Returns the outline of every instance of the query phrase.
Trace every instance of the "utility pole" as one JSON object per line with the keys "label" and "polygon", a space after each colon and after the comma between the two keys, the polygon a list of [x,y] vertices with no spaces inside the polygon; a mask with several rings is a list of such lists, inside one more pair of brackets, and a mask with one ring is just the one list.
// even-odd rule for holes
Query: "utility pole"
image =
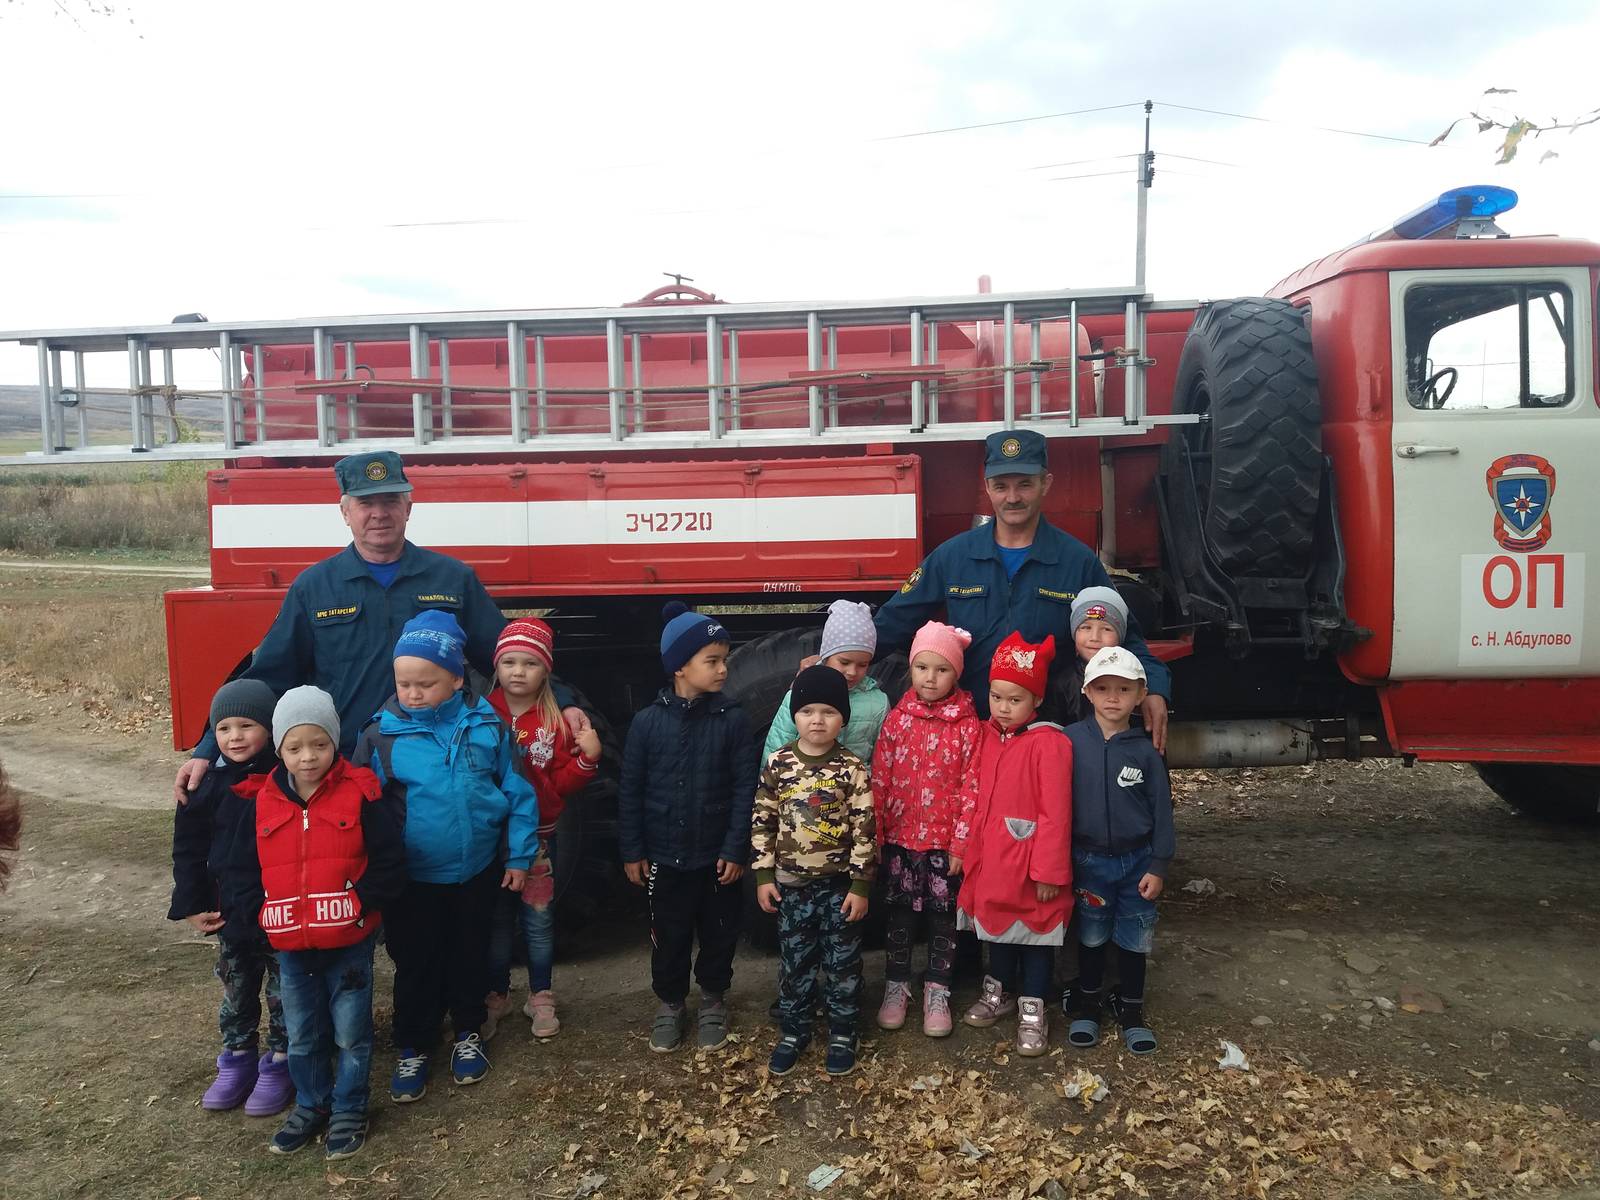
{"label": "utility pole", "polygon": [[1144,291],[1146,276],[1146,252],[1148,213],[1148,194],[1154,174],[1154,155],[1150,148],[1152,101],[1146,100],[1144,104],[1144,149],[1138,159],[1137,174],[1137,214],[1135,283],[1139,290]]}

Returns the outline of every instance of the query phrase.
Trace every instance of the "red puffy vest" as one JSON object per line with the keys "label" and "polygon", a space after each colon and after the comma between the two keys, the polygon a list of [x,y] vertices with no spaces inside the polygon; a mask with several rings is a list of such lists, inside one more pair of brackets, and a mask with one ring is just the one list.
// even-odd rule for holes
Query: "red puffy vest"
{"label": "red puffy vest", "polygon": [[382,791],[376,775],[339,757],[306,805],[286,796],[276,780],[277,771],[251,780],[237,789],[244,796],[255,791],[255,830],[265,896],[259,922],[273,947],[280,950],[336,949],[356,944],[377,929],[381,914],[364,914],[353,885],[366,871],[367,859],[361,820],[363,804],[377,799]]}

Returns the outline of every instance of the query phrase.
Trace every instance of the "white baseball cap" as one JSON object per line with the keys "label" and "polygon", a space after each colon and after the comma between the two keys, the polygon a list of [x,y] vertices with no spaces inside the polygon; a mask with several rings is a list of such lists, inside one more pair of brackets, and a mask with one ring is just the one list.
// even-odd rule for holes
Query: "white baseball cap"
{"label": "white baseball cap", "polygon": [[1087,663],[1084,674],[1084,690],[1096,678],[1109,675],[1143,683],[1147,680],[1145,668],[1137,656],[1120,646],[1101,648]]}

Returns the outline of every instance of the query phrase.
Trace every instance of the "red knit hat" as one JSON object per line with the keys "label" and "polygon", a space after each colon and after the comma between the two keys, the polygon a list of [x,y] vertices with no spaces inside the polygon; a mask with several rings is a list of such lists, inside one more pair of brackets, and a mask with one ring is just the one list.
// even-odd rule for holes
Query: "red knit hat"
{"label": "red knit hat", "polygon": [[1047,635],[1041,644],[1033,645],[1024,640],[1018,632],[1013,632],[998,646],[991,664],[989,675],[990,681],[1003,680],[1014,683],[1026,689],[1038,700],[1042,700],[1045,693],[1049,669],[1055,655],[1055,643],[1053,635]]}
{"label": "red knit hat", "polygon": [[521,618],[509,622],[500,634],[495,647],[494,660],[496,664],[502,655],[513,652],[529,654],[541,661],[547,670],[553,669],[553,634],[549,624],[535,618]]}

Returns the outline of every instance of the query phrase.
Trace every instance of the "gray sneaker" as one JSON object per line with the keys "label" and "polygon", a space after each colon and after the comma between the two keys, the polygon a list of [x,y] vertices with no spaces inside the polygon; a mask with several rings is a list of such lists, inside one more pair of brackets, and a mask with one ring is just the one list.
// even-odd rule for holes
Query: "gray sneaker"
{"label": "gray sneaker", "polygon": [[652,1051],[662,1053],[674,1051],[679,1047],[688,1029],[688,1015],[685,1007],[682,1003],[675,1005],[662,1003],[658,1009],[653,1022],[649,1045]]}
{"label": "gray sneaker", "polygon": [[712,1049],[722,1046],[728,1039],[728,1009],[723,996],[703,993],[698,1013],[698,1046],[703,1049]]}

